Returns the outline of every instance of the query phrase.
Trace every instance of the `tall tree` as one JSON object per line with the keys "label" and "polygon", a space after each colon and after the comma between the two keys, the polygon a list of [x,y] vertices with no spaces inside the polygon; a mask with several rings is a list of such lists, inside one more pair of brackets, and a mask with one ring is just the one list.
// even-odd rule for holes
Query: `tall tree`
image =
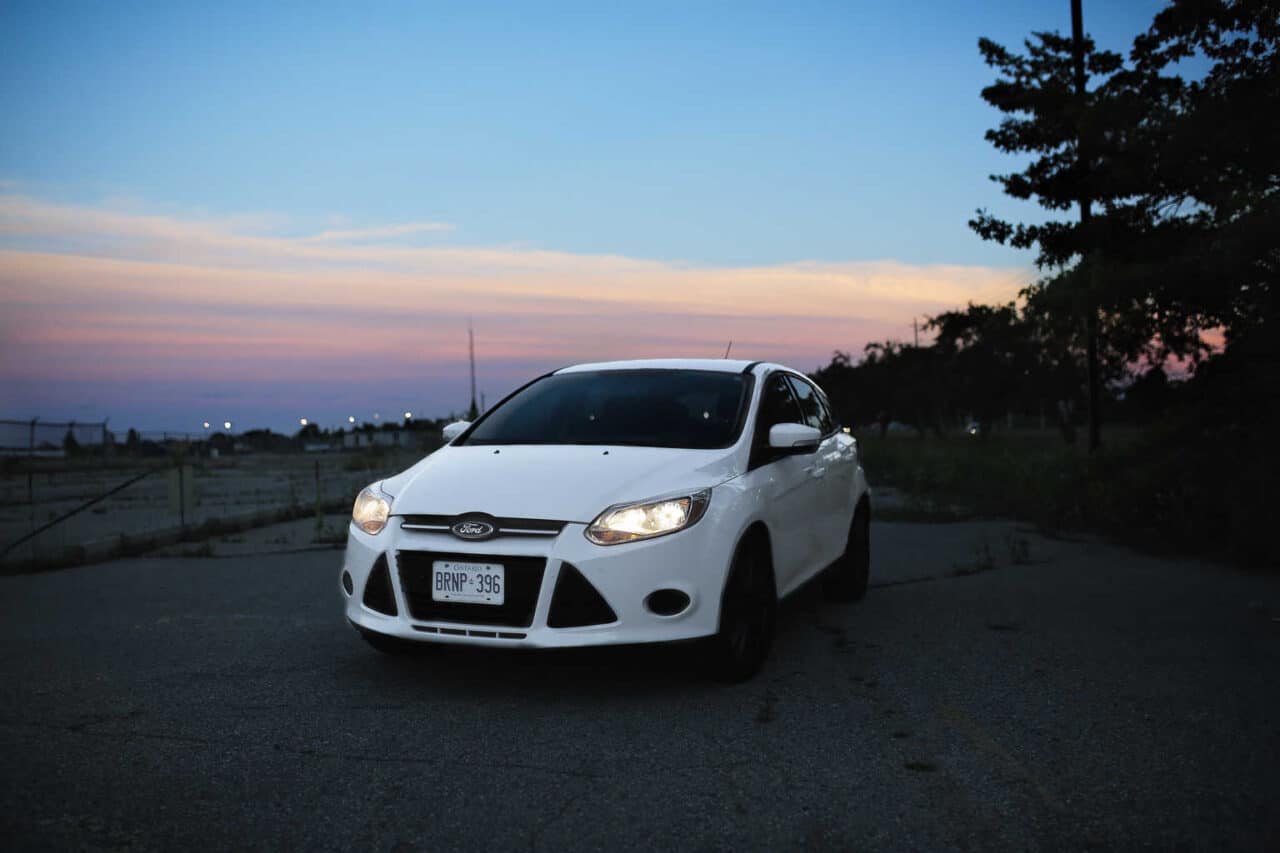
{"label": "tall tree", "polygon": [[1280,98],[1280,3],[1275,0],[1173,0],[1135,40],[1127,62],[1119,54],[1097,51],[1089,39],[1036,33],[1021,56],[983,39],[979,48],[1001,77],[982,96],[1008,116],[987,136],[1000,150],[1034,157],[1021,173],[994,177],[1011,197],[1036,200],[1051,213],[1080,207],[1080,220],[1013,225],[981,211],[970,224],[982,237],[1037,250],[1037,263],[1052,273],[1027,290],[1029,309],[1056,322],[1069,316],[1080,331],[1075,342],[1092,368],[1091,391],[1141,355],[1154,364],[1171,354],[1197,359],[1207,351],[1205,333],[1220,330],[1229,342],[1248,335],[1254,348],[1276,339],[1280,266]]}
{"label": "tall tree", "polygon": [[925,327],[936,331],[935,349],[945,368],[952,394],[962,411],[981,423],[984,436],[997,418],[1020,408],[1038,373],[1033,360],[1032,331],[1013,303],[999,306],[975,305],[971,303],[965,310],[945,312],[929,319]]}
{"label": "tall tree", "polygon": [[986,138],[1002,152],[1035,156],[1022,172],[992,176],[1010,197],[1036,201],[1052,215],[1078,207],[1080,217],[1014,225],[981,209],[969,225],[985,239],[1037,250],[1036,264],[1058,273],[1031,287],[1032,291],[1051,287],[1062,294],[1054,306],[1077,319],[1084,339],[1089,380],[1090,450],[1100,443],[1101,370],[1099,364],[1099,311],[1102,307],[1102,258],[1105,248],[1103,235],[1115,229],[1114,217],[1093,215],[1094,203],[1109,204],[1124,199],[1119,184],[1106,178],[1126,137],[1120,130],[1113,90],[1103,86],[1087,87],[1091,77],[1107,81],[1125,66],[1121,54],[1099,50],[1084,33],[1079,18],[1079,0],[1073,0],[1073,38],[1066,38],[1055,32],[1036,32],[1024,43],[1026,54],[1016,54],[984,37],[978,44],[986,63],[998,71],[998,81],[982,90],[982,98],[1005,114],[999,126],[987,132]]}
{"label": "tall tree", "polygon": [[[1163,311],[1195,318],[1195,328],[1221,327],[1230,341],[1257,331],[1274,339],[1280,278],[1280,83],[1280,2],[1273,0],[1174,0],[1134,42],[1132,82],[1135,95],[1166,105],[1160,114],[1161,145],[1148,152],[1151,168],[1134,204],[1141,206],[1161,244],[1150,255],[1157,260],[1149,299]],[[1207,72],[1187,79],[1170,71],[1207,66]]]}

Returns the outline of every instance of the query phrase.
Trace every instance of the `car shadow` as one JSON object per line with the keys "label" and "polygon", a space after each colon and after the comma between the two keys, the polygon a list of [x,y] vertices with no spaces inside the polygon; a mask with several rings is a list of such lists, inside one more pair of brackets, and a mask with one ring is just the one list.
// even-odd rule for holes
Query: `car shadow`
{"label": "car shadow", "polygon": [[[467,695],[483,700],[509,695],[515,690],[526,697],[594,697],[691,693],[725,688],[708,673],[704,641],[559,649],[511,649],[426,642],[418,649],[402,655],[388,656],[369,649],[352,636],[353,652],[344,670],[356,678],[370,680],[377,689]],[[825,602],[820,583],[809,583],[780,603],[777,621],[778,641],[815,623],[829,605]]]}
{"label": "car shadow", "polygon": [[370,649],[359,657],[358,676],[378,683],[378,687],[415,691],[422,687],[432,693],[445,692],[454,696],[471,695],[478,699],[495,698],[516,692],[529,697],[563,698],[575,696],[645,694],[666,690],[680,692],[712,684],[701,667],[701,647],[695,643],[594,647],[575,649],[507,649],[445,644],[423,644],[423,648],[400,656],[384,656]]}

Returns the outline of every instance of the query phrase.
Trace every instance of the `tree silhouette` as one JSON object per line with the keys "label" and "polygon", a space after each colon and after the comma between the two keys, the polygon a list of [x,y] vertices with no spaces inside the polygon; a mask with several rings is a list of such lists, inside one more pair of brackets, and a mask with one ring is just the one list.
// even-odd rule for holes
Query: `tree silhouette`
{"label": "tree silhouette", "polygon": [[[1053,288],[1056,299],[1053,307],[1079,321],[1084,339],[1090,390],[1090,450],[1100,443],[1099,311],[1102,307],[1103,235],[1117,228],[1111,213],[1125,199],[1123,158],[1130,144],[1131,117],[1124,109],[1131,104],[1106,85],[1087,89],[1090,76],[1108,80],[1124,67],[1121,54],[1100,50],[1078,29],[1079,0],[1075,2],[1077,33],[1073,39],[1051,32],[1036,32],[1025,43],[1026,54],[1016,54],[988,39],[980,39],[979,48],[987,64],[998,70],[998,81],[982,90],[982,98],[1005,114],[999,126],[987,132],[985,137],[1003,153],[1036,155],[1021,172],[991,176],[1010,196],[1023,200],[1033,199],[1053,215],[1079,206],[1079,219],[1052,219],[1039,223],[1013,224],[980,209],[970,225],[982,238],[1037,251],[1037,267],[1057,269],[1059,274],[1035,284],[1030,290]],[[1094,218],[1094,204],[1101,204],[1104,215]],[[1072,264],[1072,274],[1062,274]]]}

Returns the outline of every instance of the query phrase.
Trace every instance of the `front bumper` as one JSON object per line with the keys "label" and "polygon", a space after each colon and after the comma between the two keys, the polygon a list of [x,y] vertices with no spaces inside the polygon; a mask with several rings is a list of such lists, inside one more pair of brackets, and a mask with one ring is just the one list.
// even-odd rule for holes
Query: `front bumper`
{"label": "front bumper", "polygon": [[[732,554],[733,538],[718,536],[714,505],[704,518],[687,530],[650,540],[610,546],[595,545],[584,537],[585,524],[569,522],[555,537],[502,537],[480,542],[464,541],[444,532],[401,529],[401,518],[394,515],[380,535],[370,535],[351,525],[339,588],[344,599],[347,618],[356,628],[414,641],[545,648],[674,641],[709,636],[718,630],[720,599]],[[429,614],[429,592],[425,599],[416,574],[428,562],[427,553],[477,557],[477,561],[500,562],[504,556],[521,567],[542,565],[529,611],[517,615],[492,613],[482,605],[470,606],[470,613]],[[556,596],[559,581],[576,582],[571,576],[574,569],[605,601],[615,618],[608,623],[552,628],[553,599],[563,607],[563,594]],[[687,607],[673,615],[658,615],[645,602],[657,590],[678,590],[690,598]],[[386,575],[395,604],[389,606]]]}

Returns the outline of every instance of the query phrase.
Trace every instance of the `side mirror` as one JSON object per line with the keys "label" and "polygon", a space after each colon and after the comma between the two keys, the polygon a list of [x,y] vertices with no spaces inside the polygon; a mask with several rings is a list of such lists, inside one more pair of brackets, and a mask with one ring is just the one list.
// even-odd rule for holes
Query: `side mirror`
{"label": "side mirror", "polygon": [[796,423],[780,423],[771,427],[769,433],[769,447],[783,451],[800,453],[812,451],[817,448],[821,441],[822,434],[819,429],[807,425]]}
{"label": "side mirror", "polygon": [[456,421],[445,426],[442,431],[443,438],[446,443],[450,443],[460,434],[470,427],[471,421]]}

